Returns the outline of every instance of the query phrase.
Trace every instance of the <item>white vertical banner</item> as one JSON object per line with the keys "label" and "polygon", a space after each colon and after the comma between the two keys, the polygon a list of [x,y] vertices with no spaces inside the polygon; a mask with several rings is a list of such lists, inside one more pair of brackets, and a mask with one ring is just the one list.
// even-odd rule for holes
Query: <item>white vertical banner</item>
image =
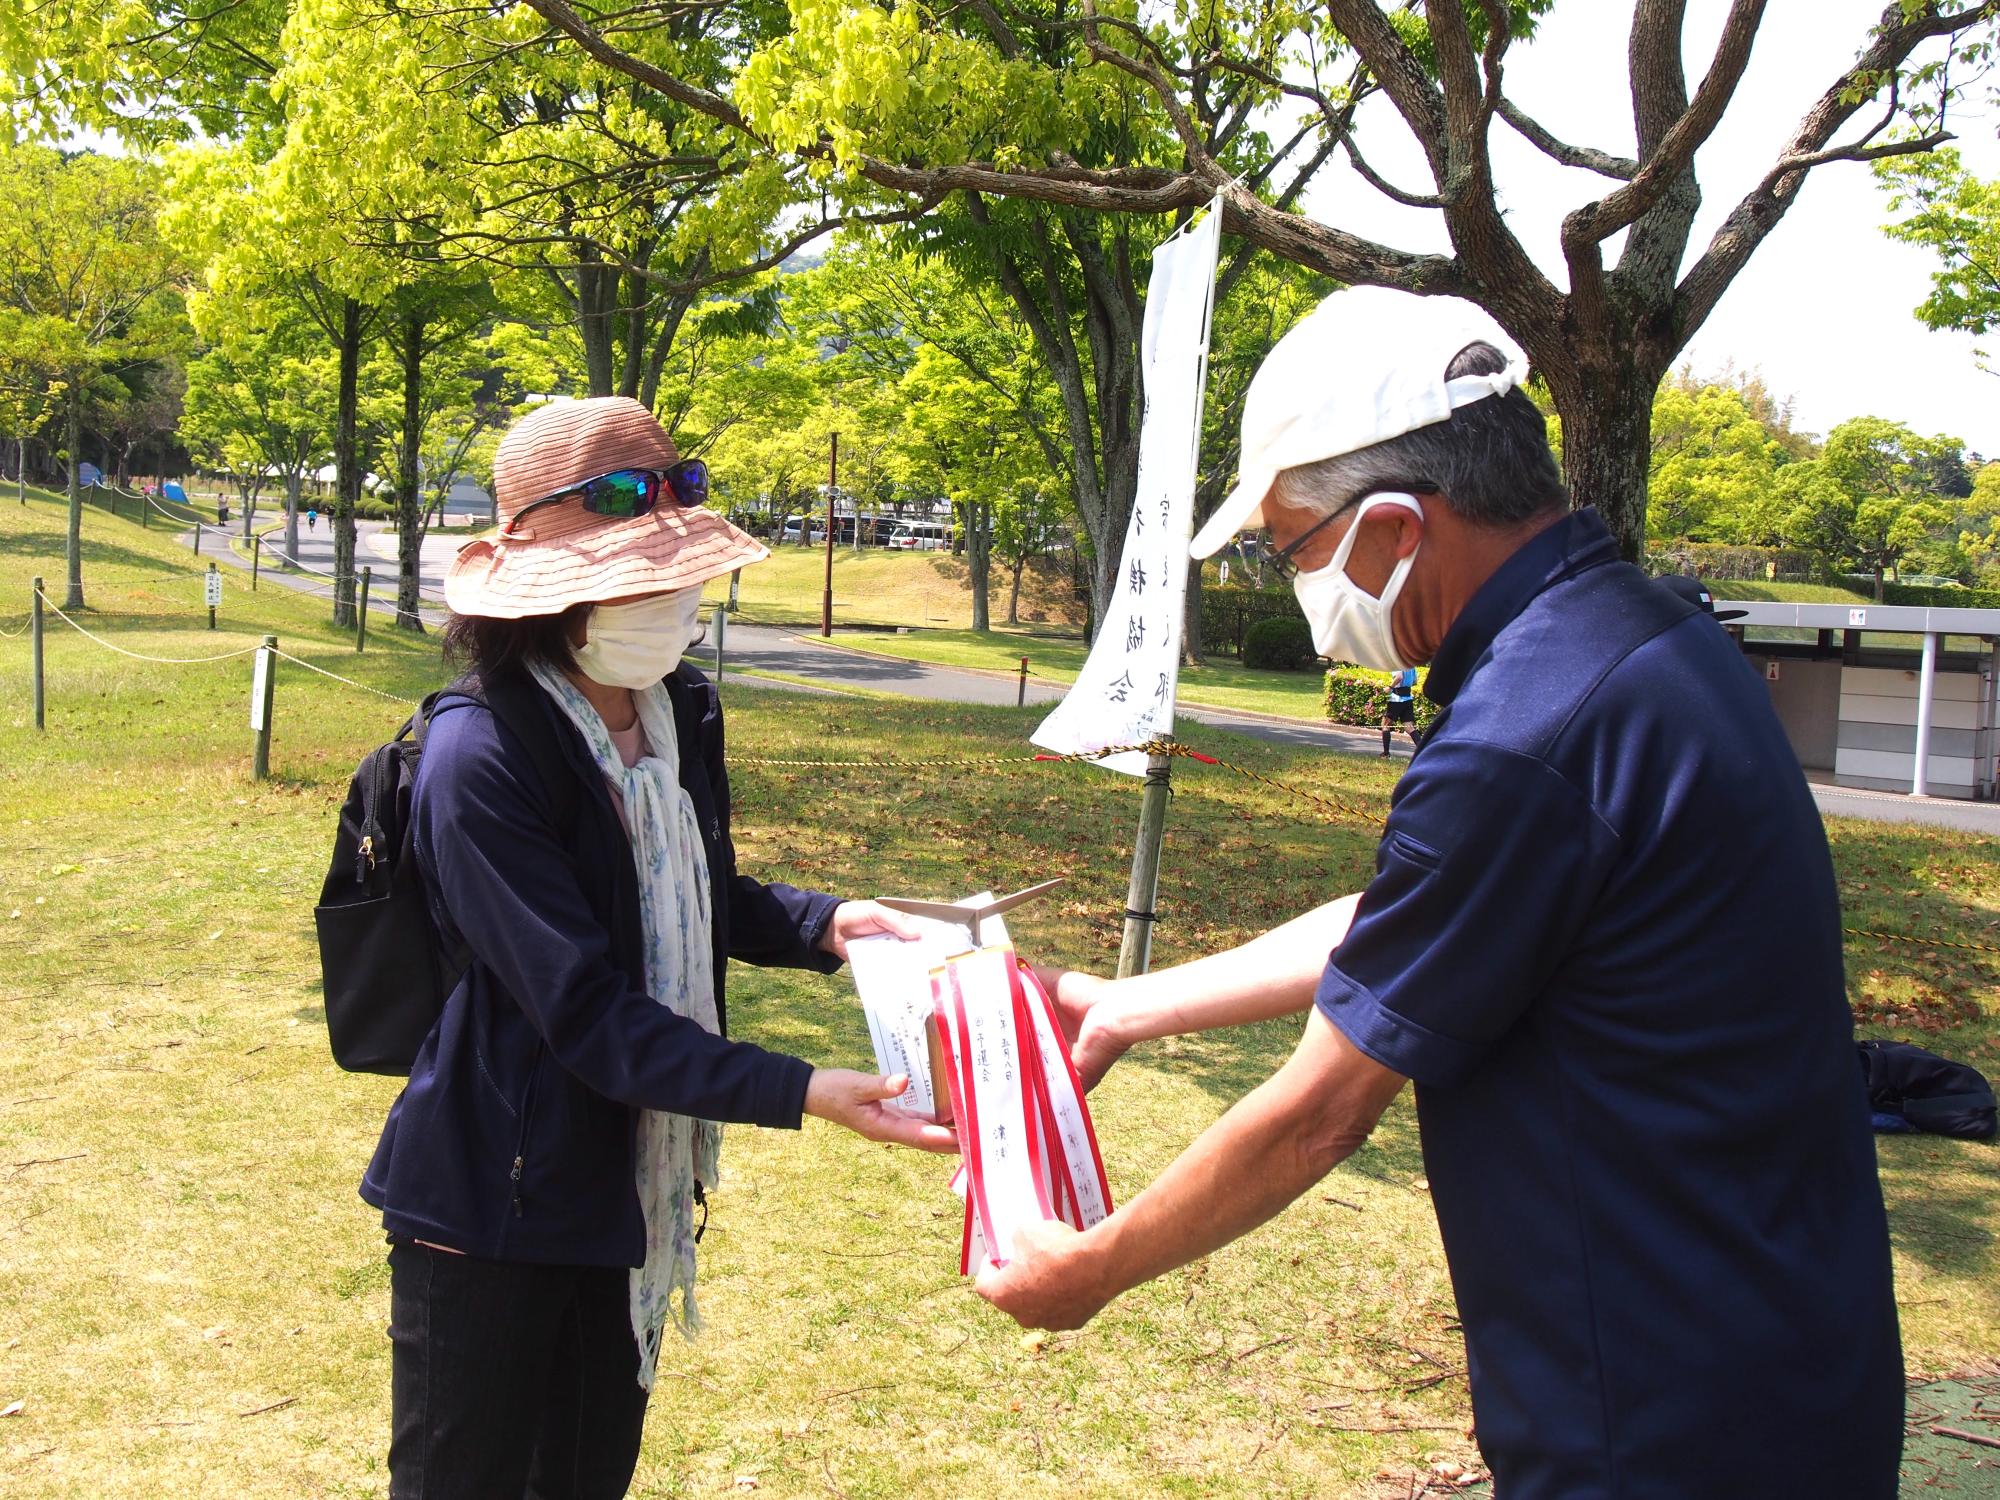
{"label": "white vertical banner", "polygon": [[[1184,606],[1209,333],[1222,214],[1219,197],[1201,216],[1155,251],[1147,295],[1141,349],[1144,400],[1137,485],[1113,598],[1077,682],[1031,736],[1032,744],[1060,753],[1080,753],[1172,735],[1184,623]],[[1143,776],[1148,757],[1136,752],[1103,760],[1109,768]]]}

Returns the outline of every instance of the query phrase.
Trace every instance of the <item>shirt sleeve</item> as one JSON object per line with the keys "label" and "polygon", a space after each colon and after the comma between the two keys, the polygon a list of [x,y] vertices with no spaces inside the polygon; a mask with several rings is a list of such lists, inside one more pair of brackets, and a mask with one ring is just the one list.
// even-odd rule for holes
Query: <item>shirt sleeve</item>
{"label": "shirt sleeve", "polygon": [[1428,1086],[1461,1082],[1547,986],[1587,917],[1615,851],[1615,835],[1567,780],[1535,756],[1480,742],[1444,741],[1423,748],[1400,783],[1377,855],[1376,874],[1364,892],[1350,931],[1330,959],[1316,994],[1316,1005],[1358,1048],[1385,1066]]}

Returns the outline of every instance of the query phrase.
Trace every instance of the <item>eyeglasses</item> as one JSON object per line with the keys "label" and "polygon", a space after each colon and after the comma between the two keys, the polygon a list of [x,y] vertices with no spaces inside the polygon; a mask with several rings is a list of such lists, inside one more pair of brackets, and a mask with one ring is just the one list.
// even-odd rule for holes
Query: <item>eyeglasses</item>
{"label": "eyeglasses", "polygon": [[1314,536],[1366,499],[1385,493],[1440,494],[1439,488],[1428,482],[1393,482],[1373,486],[1357,494],[1315,523],[1286,546],[1268,554],[1264,561],[1280,584],[1290,584],[1301,570],[1295,557]]}
{"label": "eyeglasses", "polygon": [[588,513],[613,518],[632,518],[648,514],[662,501],[687,509],[705,505],[709,495],[709,477],[705,461],[694,459],[679,463],[666,470],[623,469],[590,478],[528,503],[508,521],[502,535],[514,535],[525,518],[538,509],[579,500]]}

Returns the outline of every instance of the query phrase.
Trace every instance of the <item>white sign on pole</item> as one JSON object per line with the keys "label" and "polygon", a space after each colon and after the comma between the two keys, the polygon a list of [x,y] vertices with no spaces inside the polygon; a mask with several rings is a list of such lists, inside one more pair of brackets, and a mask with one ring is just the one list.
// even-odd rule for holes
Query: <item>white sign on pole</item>
{"label": "white sign on pole", "polygon": [[219,572],[212,570],[205,577],[205,605],[210,608],[220,607],[222,601],[222,586]]}
{"label": "white sign on pole", "polygon": [[250,707],[249,727],[254,731],[261,732],[266,728],[265,715],[268,698],[267,685],[269,679],[271,650],[267,647],[259,647],[254,656],[254,668]]}
{"label": "white sign on pole", "polygon": [[[1031,737],[1033,744],[1060,753],[1080,753],[1172,735],[1174,720],[1207,348],[1221,221],[1219,198],[1200,219],[1156,250],[1148,289],[1142,340],[1144,406],[1137,487],[1113,597],[1077,682]],[[1108,768],[1144,775],[1147,756],[1136,752],[1103,760]]]}

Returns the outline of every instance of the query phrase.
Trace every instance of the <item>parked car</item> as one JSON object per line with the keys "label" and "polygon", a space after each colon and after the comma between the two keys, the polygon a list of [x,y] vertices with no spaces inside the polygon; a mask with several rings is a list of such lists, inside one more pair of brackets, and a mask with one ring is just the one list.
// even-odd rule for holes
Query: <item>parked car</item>
{"label": "parked car", "polygon": [[897,525],[889,541],[889,547],[899,550],[942,550],[950,547],[952,528],[948,523],[926,522],[905,522]]}

